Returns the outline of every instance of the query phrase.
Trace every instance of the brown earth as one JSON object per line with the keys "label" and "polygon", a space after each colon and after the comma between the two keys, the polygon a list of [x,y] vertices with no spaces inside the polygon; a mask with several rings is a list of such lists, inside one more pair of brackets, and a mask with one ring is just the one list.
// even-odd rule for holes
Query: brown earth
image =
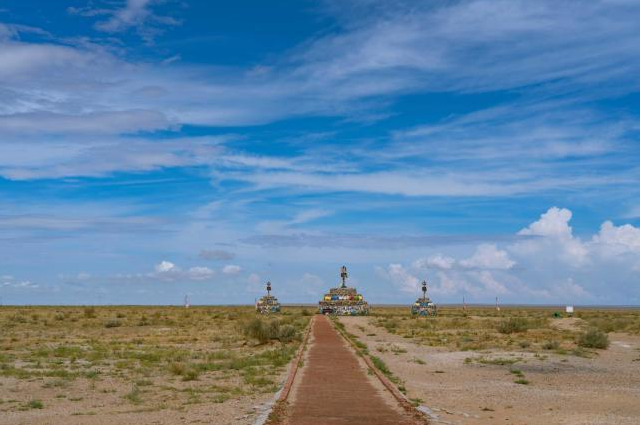
{"label": "brown earth", "polygon": [[[610,333],[611,346],[588,358],[545,352],[541,355],[524,351],[508,351],[496,349],[477,351],[457,351],[451,348],[426,346],[413,339],[391,334],[383,328],[374,325],[371,318],[348,317],[340,319],[348,331],[368,346],[371,353],[381,358],[393,373],[403,381],[409,398],[422,400],[421,404],[430,414],[432,423],[471,425],[500,424],[594,424],[630,425],[640,423],[640,336],[620,333]],[[514,383],[517,377],[510,370],[522,371],[529,385]],[[563,319],[561,327],[576,327],[580,319]],[[492,360],[514,360],[515,364],[491,364]]]}
{"label": "brown earth", "polygon": [[344,340],[337,332],[326,317],[320,315],[315,321],[302,368],[296,378],[285,414],[284,423],[299,425],[364,424],[394,425],[415,424],[415,420],[401,408],[399,404],[366,367]]}

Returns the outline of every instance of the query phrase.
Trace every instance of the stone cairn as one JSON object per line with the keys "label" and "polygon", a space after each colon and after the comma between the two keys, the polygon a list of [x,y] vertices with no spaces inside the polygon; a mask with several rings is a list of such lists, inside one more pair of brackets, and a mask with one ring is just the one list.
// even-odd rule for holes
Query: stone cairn
{"label": "stone cairn", "polygon": [[350,288],[346,286],[346,280],[348,275],[346,266],[341,266],[340,274],[342,281],[341,287],[330,288],[329,292],[323,296],[323,300],[319,302],[319,314],[342,315],[367,315],[369,311],[369,307],[368,303],[364,301],[363,296],[357,292],[356,288]]}
{"label": "stone cairn", "polygon": [[267,295],[260,298],[256,303],[256,311],[261,314],[265,314],[276,313],[280,312],[281,307],[278,299],[270,294],[271,288],[271,282],[267,282],[266,287],[267,291]]}
{"label": "stone cairn", "polygon": [[427,296],[427,282],[423,280],[422,284],[422,288],[423,296],[414,303],[411,308],[411,314],[419,316],[436,316],[437,312],[437,307]]}

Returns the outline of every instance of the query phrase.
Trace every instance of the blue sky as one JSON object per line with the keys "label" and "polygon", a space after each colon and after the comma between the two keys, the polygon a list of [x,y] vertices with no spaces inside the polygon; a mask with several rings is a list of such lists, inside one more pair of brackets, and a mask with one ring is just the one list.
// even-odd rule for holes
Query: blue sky
{"label": "blue sky", "polygon": [[349,266],[352,283],[373,303],[409,303],[419,294],[419,283],[426,278],[436,302],[492,302],[494,298],[517,303],[640,304],[640,144],[640,5],[633,1],[468,1],[390,2],[367,0],[349,2],[259,1],[222,2],[154,0],[44,2],[4,0],[0,5],[0,294],[5,304],[179,303],[187,293],[195,304],[253,303],[268,279],[283,302],[316,302],[328,287],[337,284],[339,265]]}

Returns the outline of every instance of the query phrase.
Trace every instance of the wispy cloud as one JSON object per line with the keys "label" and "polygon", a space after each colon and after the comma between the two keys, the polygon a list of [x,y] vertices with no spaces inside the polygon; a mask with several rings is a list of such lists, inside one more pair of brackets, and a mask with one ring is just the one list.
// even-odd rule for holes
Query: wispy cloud
{"label": "wispy cloud", "polygon": [[88,17],[100,17],[107,16],[107,19],[96,22],[95,27],[97,30],[109,33],[121,33],[133,29],[147,42],[151,43],[155,37],[164,32],[163,27],[180,25],[180,21],[170,16],[164,16],[154,13],[152,6],[161,2],[157,0],[124,0],[121,7],[111,8],[94,8],[90,7],[82,8],[69,7],[67,11],[72,14]]}

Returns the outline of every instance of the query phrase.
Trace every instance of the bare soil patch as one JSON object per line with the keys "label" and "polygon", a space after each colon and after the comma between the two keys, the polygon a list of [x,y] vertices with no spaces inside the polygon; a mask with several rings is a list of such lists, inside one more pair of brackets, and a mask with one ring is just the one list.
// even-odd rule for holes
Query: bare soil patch
{"label": "bare soil patch", "polygon": [[[467,424],[637,424],[640,415],[640,335],[619,332],[609,332],[610,347],[605,350],[586,350],[576,346],[574,339],[588,324],[580,318],[564,319],[538,324],[539,328],[508,335],[500,334],[475,322],[489,320],[482,314],[466,317],[455,330],[450,324],[450,318],[440,318],[443,329],[430,318],[403,321],[402,317],[383,312],[375,313],[399,322],[391,325],[391,333],[379,316],[340,318],[348,331],[369,347],[370,352],[383,360],[405,388],[407,396],[426,408],[434,423]],[[625,319],[624,326],[634,329],[636,319]],[[482,345],[481,349],[469,349],[474,344]],[[589,319],[597,324],[600,319],[594,316]],[[429,334],[419,332],[427,326]],[[557,346],[547,341],[558,341]]]}

